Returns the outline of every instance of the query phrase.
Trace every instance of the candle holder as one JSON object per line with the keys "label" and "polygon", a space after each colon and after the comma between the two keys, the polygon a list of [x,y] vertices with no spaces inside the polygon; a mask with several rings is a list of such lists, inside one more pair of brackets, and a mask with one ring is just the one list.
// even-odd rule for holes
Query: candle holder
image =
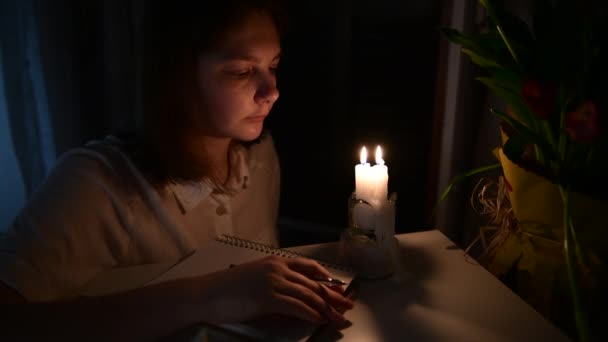
{"label": "candle holder", "polygon": [[373,217],[374,211],[372,204],[362,199],[357,199],[355,192],[353,192],[348,201],[348,229],[353,231],[357,235],[364,235],[371,239],[376,240],[375,231],[375,222],[365,218],[367,213],[367,217]]}
{"label": "candle holder", "polygon": [[370,203],[362,199],[357,198],[354,191],[348,199],[348,226],[341,234],[339,246],[339,254],[340,262],[356,269],[359,276],[364,279],[381,279],[392,275],[395,270],[395,263],[391,249],[396,242],[394,235],[395,209],[397,197],[397,193],[392,193],[387,200],[376,203]]}

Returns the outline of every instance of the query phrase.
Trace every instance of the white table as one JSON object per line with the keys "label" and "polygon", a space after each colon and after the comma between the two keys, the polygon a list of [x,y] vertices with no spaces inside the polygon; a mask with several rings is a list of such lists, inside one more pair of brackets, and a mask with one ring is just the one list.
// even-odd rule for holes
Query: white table
{"label": "white table", "polygon": [[[356,292],[356,305],[344,315],[352,324],[341,331],[323,330],[320,340],[363,341],[367,342],[380,341],[548,341],[554,342],[569,341],[567,337],[471,258],[440,232],[434,230],[417,233],[403,234],[397,236],[405,269],[412,275],[406,282],[398,282],[391,278],[377,281],[362,281]],[[138,266],[133,268],[114,270],[95,280],[83,294],[96,295],[142,286],[171,267],[173,263]],[[328,260],[335,260],[338,252],[338,243],[322,244],[288,248],[303,254]],[[190,341],[199,340],[204,328],[208,331],[214,328],[201,326],[190,329],[184,333],[174,336],[170,340]]]}
{"label": "white table", "polygon": [[[435,230],[416,233],[397,235],[406,269],[414,276],[407,281],[400,283],[392,279],[362,282],[357,292],[355,308],[344,315],[353,325],[337,332],[325,331],[324,336],[334,335],[337,339],[345,341],[549,341],[556,342],[569,340],[566,336],[470,257],[466,257],[463,251],[440,232]],[[335,260],[337,253],[337,243],[289,248],[293,250],[312,256]]]}

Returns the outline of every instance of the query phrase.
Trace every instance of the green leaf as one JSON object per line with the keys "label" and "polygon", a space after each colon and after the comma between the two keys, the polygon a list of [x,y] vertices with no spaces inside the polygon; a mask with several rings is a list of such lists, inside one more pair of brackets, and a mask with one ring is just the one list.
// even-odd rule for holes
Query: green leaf
{"label": "green leaf", "polygon": [[522,97],[513,89],[506,88],[506,85],[502,83],[497,79],[484,77],[477,77],[476,79],[491,89],[494,93],[505,101],[517,115],[522,122],[532,130],[536,130],[538,121],[534,115],[523,101]]}
{"label": "green leaf", "polygon": [[504,69],[495,69],[491,71],[491,78],[496,80],[497,84],[501,84],[503,88],[510,90],[516,94],[520,94],[524,80],[523,76],[519,73]]}
{"label": "green leaf", "polygon": [[473,37],[466,35],[455,29],[447,27],[443,27],[439,29],[446,37],[450,42],[466,47],[473,48],[479,48],[478,44]]}
{"label": "green leaf", "polygon": [[506,56],[508,60],[513,60],[508,56],[509,52],[502,39],[499,33],[495,30],[490,30],[489,32],[478,34],[477,38],[485,48],[500,54],[502,56]]}
{"label": "green leaf", "polygon": [[505,47],[501,37],[495,32],[473,35],[468,35],[451,28],[441,28],[442,33],[444,34],[449,41],[471,51],[480,56],[492,60],[508,69],[516,69],[517,65],[509,58],[508,51]]}
{"label": "green leaf", "polygon": [[506,122],[520,135],[529,143],[536,145],[540,149],[544,155],[549,157],[550,160],[557,161],[559,160],[555,148],[548,143],[544,138],[517,120],[513,118],[507,114],[495,108],[492,108],[491,111],[496,115]]}
{"label": "green leaf", "polygon": [[528,146],[528,141],[520,134],[515,134],[509,138],[503,147],[503,153],[512,161],[516,164],[520,162],[527,146]]}
{"label": "green leaf", "polygon": [[429,218],[427,222],[431,223],[430,222],[435,216],[439,206],[448,196],[456,185],[461,182],[473,176],[490,171],[501,168],[501,164],[497,163],[499,164],[494,164],[474,169],[453,178],[446,188],[442,193]]}
{"label": "green leaf", "polygon": [[464,48],[463,47],[462,52],[470,57],[472,62],[477,65],[483,68],[489,69],[493,69],[495,68],[499,69],[503,69],[504,67],[496,62],[496,61],[489,58],[487,58],[478,54],[471,50]]}
{"label": "green leaf", "polygon": [[519,97],[518,93],[520,92],[521,87],[521,83],[520,78],[514,75],[506,73],[501,73],[501,70],[497,69],[492,71],[492,77],[476,77],[475,79],[493,90],[495,87],[501,88],[510,93],[509,95],[515,99]]}
{"label": "green leaf", "polygon": [[[479,0],[480,4],[485,7],[498,32],[502,38],[504,43],[505,44],[514,60],[518,63],[520,62],[519,58],[512,45],[510,40],[507,36],[501,22],[501,20],[498,10],[492,5],[490,0]],[[499,13],[502,14],[502,12]]]}
{"label": "green leaf", "polygon": [[[534,45],[534,38],[528,24],[518,17],[505,10],[499,12],[501,23],[506,33],[508,34],[511,41],[515,47],[520,46],[520,50],[523,47],[528,47]],[[520,53],[523,51],[519,51]]]}
{"label": "green leaf", "polygon": [[455,44],[459,45],[463,47],[474,51],[479,54],[486,56],[493,56],[492,49],[488,44],[489,42],[483,36],[479,35],[477,36],[467,35],[456,30],[451,28],[441,28],[441,30],[448,40]]}

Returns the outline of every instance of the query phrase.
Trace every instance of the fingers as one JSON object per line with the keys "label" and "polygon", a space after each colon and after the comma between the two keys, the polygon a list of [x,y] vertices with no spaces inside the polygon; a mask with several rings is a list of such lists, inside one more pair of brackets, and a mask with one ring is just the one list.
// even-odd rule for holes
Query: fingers
{"label": "fingers", "polygon": [[282,294],[278,292],[274,294],[276,300],[274,305],[271,306],[271,312],[276,313],[294,316],[300,319],[317,324],[321,324],[326,322],[325,316],[302,301],[289,295]]}
{"label": "fingers", "polygon": [[[313,260],[302,258],[295,258],[291,259],[288,259],[287,264],[291,269],[301,274],[304,274],[308,279],[317,277],[326,278],[334,278],[329,271],[328,271],[322,266],[317,262]],[[344,293],[344,288],[340,285],[334,284],[324,284],[332,290],[340,293]]]}
{"label": "fingers", "polygon": [[342,285],[334,284],[324,284],[326,287],[333,291],[337,292],[341,294],[343,294],[345,290],[343,286]]}
{"label": "fingers", "polygon": [[286,274],[285,278],[290,281],[301,285],[307,288],[315,293],[319,296],[331,306],[334,307],[348,309],[352,309],[353,305],[354,305],[352,301],[342,295],[343,290],[340,286],[340,290],[332,289],[328,291],[328,287],[318,282],[312,280],[303,275],[296,272],[291,271]]}
{"label": "fingers", "polygon": [[354,307],[354,303],[351,299],[344,296],[343,294],[329,288],[326,285],[320,284],[321,288],[324,292],[323,298],[333,307],[337,309],[340,313],[351,309]]}
{"label": "fingers", "polygon": [[[306,287],[296,283],[286,281],[282,286],[277,287],[276,291],[284,295],[298,299],[306,305],[325,317],[334,322],[340,322],[344,321],[344,317],[325,300],[320,296]],[[320,290],[324,292],[328,290]]]}
{"label": "fingers", "polygon": [[270,257],[263,261],[267,284],[272,288],[271,299],[267,302],[274,312],[290,315],[312,322],[319,323],[327,319],[334,322],[343,322],[345,317],[340,313],[353,307],[353,302],[341,294],[343,288],[331,289],[308,277],[331,277],[330,273],[315,261],[303,258],[286,259],[282,258]]}
{"label": "fingers", "polygon": [[322,266],[317,262],[313,260],[305,258],[292,258],[285,260],[289,268],[297,272],[305,275],[311,277],[331,277],[331,273]]}

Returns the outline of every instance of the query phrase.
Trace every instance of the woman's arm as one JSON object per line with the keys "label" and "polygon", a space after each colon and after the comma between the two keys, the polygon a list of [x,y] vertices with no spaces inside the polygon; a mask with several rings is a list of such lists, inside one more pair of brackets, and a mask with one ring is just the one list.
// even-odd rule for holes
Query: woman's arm
{"label": "woman's arm", "polygon": [[28,341],[38,338],[48,338],[65,340],[136,341],[152,340],[161,338],[204,319],[206,314],[197,298],[200,294],[197,288],[205,282],[197,279],[187,279],[157,285],[108,296],[82,298],[68,301],[48,302],[28,302],[7,286],[0,283],[0,298],[1,302],[0,319],[3,327],[0,331],[0,339],[15,341],[21,340]]}
{"label": "woman's arm", "polygon": [[317,323],[328,321],[340,321],[344,318],[335,309],[352,308],[352,302],[341,295],[339,291],[330,290],[307,277],[315,275],[329,276],[326,270],[313,261],[305,259],[287,259],[276,257],[269,257],[224,271],[193,278],[177,280],[113,295],[49,303],[37,303],[27,302],[7,286],[0,286],[0,302],[3,307],[0,314],[3,327],[0,331],[0,337],[9,337],[13,340],[31,340],[38,337],[51,337],[66,340],[108,340],[117,341],[150,340],[162,338],[188,326],[202,321],[213,324],[236,322],[267,314],[284,314]]}

